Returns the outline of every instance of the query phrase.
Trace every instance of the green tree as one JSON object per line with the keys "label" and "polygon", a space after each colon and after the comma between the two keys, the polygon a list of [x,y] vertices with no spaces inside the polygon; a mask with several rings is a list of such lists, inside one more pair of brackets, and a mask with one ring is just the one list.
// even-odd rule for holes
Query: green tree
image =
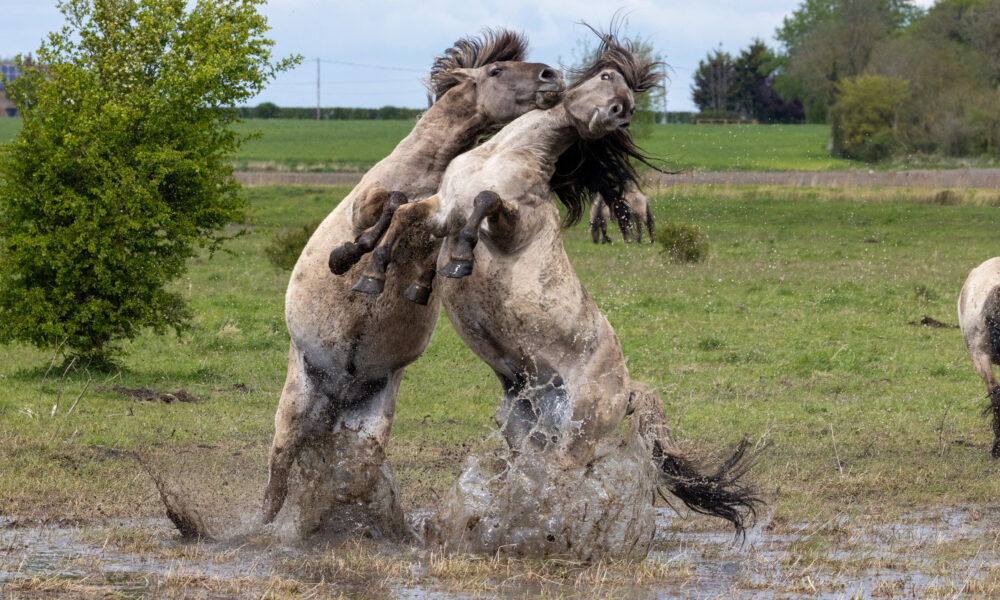
{"label": "green tree", "polygon": [[895,32],[901,30],[923,15],[923,11],[910,0],[806,0],[782,24],[775,36],[784,44],[785,55],[780,64],[784,67],[778,79],[777,88],[785,100],[800,99],[805,105],[809,122],[824,122],[830,105],[834,102],[837,82],[843,78],[856,76],[863,73],[876,46]]}
{"label": "green tree", "polygon": [[157,332],[183,328],[190,313],[186,302],[167,285],[183,273],[198,244],[215,249],[224,241],[224,225],[246,220],[246,206],[226,159],[245,139],[229,128],[236,115],[232,107],[256,95],[276,73],[291,66],[297,59],[272,60],[266,21],[256,9],[264,0],[199,0],[188,7],[187,0],[65,0],[58,5],[68,22],[60,31],[50,34],[37,54],[36,65],[8,87],[23,116],[21,132],[0,154],[0,342],[25,341],[43,348],[64,347],[90,360],[105,361],[120,352],[120,343],[148,327]]}
{"label": "green tree", "polygon": [[765,113],[766,109],[761,92],[775,68],[774,61],[775,55],[760,39],[756,39],[735,58],[733,65],[733,81],[731,94],[737,110],[762,121],[766,120]]}
{"label": "green tree", "polygon": [[908,93],[908,84],[907,80],[871,75],[864,75],[854,78],[847,78],[836,83],[837,99],[830,112],[833,132],[833,149],[835,155],[874,162],[886,157],[891,153],[896,142],[894,134],[897,128],[901,109]]}
{"label": "green tree", "polygon": [[264,119],[273,119],[278,117],[280,109],[275,103],[269,102],[262,102],[256,108],[256,117]]}
{"label": "green tree", "polygon": [[734,83],[736,79],[735,65],[731,55],[719,48],[708,55],[705,59],[700,61],[694,76],[694,83],[692,87],[693,101],[701,111],[714,111],[725,112],[737,110],[737,103],[734,97]]}

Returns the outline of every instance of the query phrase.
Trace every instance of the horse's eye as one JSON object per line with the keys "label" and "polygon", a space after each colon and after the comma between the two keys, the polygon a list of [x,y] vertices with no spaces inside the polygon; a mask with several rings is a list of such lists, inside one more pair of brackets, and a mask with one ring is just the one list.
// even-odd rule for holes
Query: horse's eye
{"label": "horse's eye", "polygon": [[499,75],[502,71],[503,70],[499,67],[495,67],[490,71],[489,75],[494,77]]}
{"label": "horse's eye", "polygon": [[611,78],[611,74],[609,73],[603,73],[601,76],[601,80],[610,80]]}

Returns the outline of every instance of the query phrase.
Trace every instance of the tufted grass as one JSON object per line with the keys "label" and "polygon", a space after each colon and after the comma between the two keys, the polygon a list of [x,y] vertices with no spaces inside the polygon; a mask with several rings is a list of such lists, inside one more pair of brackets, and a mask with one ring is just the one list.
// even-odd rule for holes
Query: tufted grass
{"label": "tufted grass", "polygon": [[[578,275],[619,334],[633,377],[659,386],[669,419],[682,446],[708,456],[745,436],[771,444],[752,476],[769,498],[775,527],[874,508],[886,515],[907,510],[993,502],[1000,491],[1000,467],[988,457],[991,438],[982,385],[971,368],[958,331],[910,325],[925,315],[955,325],[955,298],[969,270],[996,252],[997,208],[961,200],[945,205],[910,202],[895,189],[887,195],[814,197],[788,189],[687,187],[661,190],[652,196],[657,219],[695,223],[709,238],[711,251],[706,262],[673,264],[656,244],[594,246],[583,225],[565,233],[565,243]],[[53,354],[18,345],[0,347],[0,503],[3,514],[84,518],[162,515],[155,490],[129,455],[141,451],[205,497],[224,495],[230,506],[254,507],[263,488],[274,411],[284,378],[288,342],[283,319],[283,296],[289,274],[268,263],[263,252],[275,231],[264,227],[231,243],[230,252],[197,258],[177,286],[190,300],[194,314],[191,331],[179,337],[143,335],[132,343],[120,370],[106,374],[75,365],[64,375],[60,358],[46,376]],[[464,347],[444,317],[425,356],[407,370],[399,400],[390,456],[408,506],[428,506],[453,478],[470,446],[486,437],[500,389],[490,371]],[[325,215],[348,190],[344,187],[274,187],[246,190],[262,219],[285,228],[296,227]],[[111,389],[116,385],[165,391],[184,390],[202,400],[196,404],[134,401]],[[67,410],[87,387],[72,415]]]}

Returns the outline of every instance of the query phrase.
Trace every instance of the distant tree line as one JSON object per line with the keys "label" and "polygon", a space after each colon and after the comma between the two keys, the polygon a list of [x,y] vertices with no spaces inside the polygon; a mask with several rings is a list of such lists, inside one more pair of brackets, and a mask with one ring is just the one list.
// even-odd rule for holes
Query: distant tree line
{"label": "distant tree line", "polygon": [[759,40],[754,40],[752,44],[734,57],[720,48],[715,50],[704,60],[700,61],[694,77],[695,82],[692,88],[694,102],[701,112],[700,117],[713,119],[718,118],[755,119],[763,123],[795,123],[804,121],[803,103],[795,97],[786,102],[775,90],[775,83],[781,63],[775,53]]}
{"label": "distant tree line", "polygon": [[[413,120],[426,109],[419,109],[391,106],[384,106],[379,108],[337,107],[320,108],[320,119],[327,120]],[[242,118],[316,119],[316,108],[294,107],[282,107],[270,102],[265,102],[253,107],[241,107],[237,109],[238,115]]]}
{"label": "distant tree line", "polygon": [[799,117],[811,123],[832,124],[834,154],[873,162],[899,153],[921,153],[954,156],[1000,156],[1000,0],[940,0],[926,12],[909,0],[804,0],[774,34],[784,47],[776,53],[757,41],[734,59],[718,48],[700,63],[693,91],[696,104],[704,111],[725,111],[769,122],[793,120],[792,113],[771,112],[771,108],[784,105],[802,111]]}

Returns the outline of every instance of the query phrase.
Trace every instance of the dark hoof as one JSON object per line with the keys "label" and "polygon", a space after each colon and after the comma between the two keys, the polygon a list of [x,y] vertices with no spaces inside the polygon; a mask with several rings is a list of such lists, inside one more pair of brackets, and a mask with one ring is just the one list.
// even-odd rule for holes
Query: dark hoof
{"label": "dark hoof", "polygon": [[992,458],[996,459],[1000,459],[1000,439],[995,439],[991,450],[991,454]]}
{"label": "dark hoof", "polygon": [[431,287],[426,286],[416,283],[409,286],[404,292],[404,297],[409,300],[417,304],[426,306],[428,304],[432,289]]}
{"label": "dark hoof", "polygon": [[328,264],[330,271],[337,275],[341,275],[345,273],[359,261],[363,253],[358,245],[353,242],[347,242],[333,249],[330,254]]}
{"label": "dark hoof", "polygon": [[351,289],[355,291],[373,295],[378,295],[384,290],[384,280],[377,279],[363,275]]}
{"label": "dark hoof", "polygon": [[473,270],[473,261],[456,260],[452,260],[443,268],[439,271],[441,275],[451,278],[462,278],[471,274]]}

